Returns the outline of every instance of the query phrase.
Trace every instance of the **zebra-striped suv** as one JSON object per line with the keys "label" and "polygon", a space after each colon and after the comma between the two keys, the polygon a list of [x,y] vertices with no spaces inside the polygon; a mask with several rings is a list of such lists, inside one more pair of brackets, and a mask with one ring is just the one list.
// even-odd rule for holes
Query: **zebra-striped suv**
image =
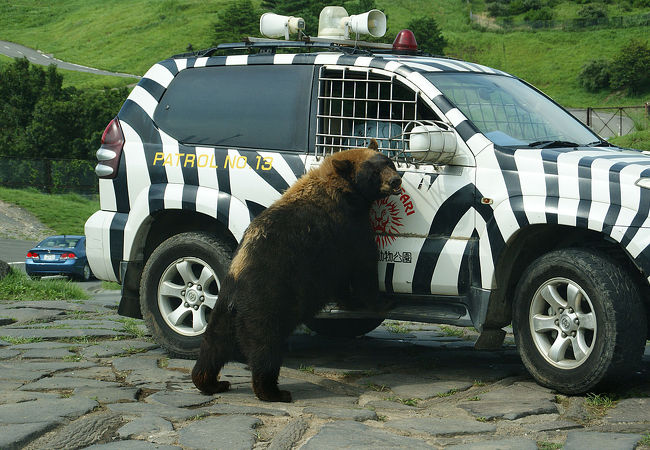
{"label": "zebra-striped suv", "polygon": [[[86,222],[87,252],[92,271],[98,278],[123,284],[119,314],[144,318],[155,339],[175,356],[195,357],[232,254],[250,221],[326,155],[343,149],[364,146],[374,137],[402,174],[402,193],[375,203],[370,216],[377,240],[379,284],[388,308],[383,313],[343,310],[334,303],[308,324],[311,329],[327,335],[354,336],[371,331],[386,318],[476,327],[481,333],[477,348],[499,348],[505,333],[502,329],[512,323],[517,347],[525,366],[539,383],[565,393],[584,392],[630,375],[641,361],[646,339],[650,261],[650,156],[610,145],[534,87],[509,74],[479,64],[380,48],[326,44],[309,41],[252,41],[211,50],[176,56],[153,65],[133,90],[115,119],[108,125],[98,151],[101,209]],[[227,54],[232,49],[248,49],[247,54]]]}

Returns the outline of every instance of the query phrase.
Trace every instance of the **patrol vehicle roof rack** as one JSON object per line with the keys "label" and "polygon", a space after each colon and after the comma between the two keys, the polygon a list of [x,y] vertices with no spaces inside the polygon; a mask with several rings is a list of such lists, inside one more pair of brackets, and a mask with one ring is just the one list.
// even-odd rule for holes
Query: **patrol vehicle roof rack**
{"label": "patrol vehicle roof rack", "polygon": [[277,49],[287,49],[291,48],[298,49],[319,49],[337,51],[348,54],[361,54],[372,55],[376,51],[392,51],[392,44],[375,43],[360,41],[328,39],[304,36],[302,40],[291,40],[293,41],[250,37],[245,38],[243,42],[233,43],[224,43],[212,48],[195,52],[182,53],[173,56],[173,58],[192,57],[208,57],[213,55],[218,51],[230,51],[245,50],[252,51],[257,50],[261,53],[268,53],[272,54],[276,53]]}

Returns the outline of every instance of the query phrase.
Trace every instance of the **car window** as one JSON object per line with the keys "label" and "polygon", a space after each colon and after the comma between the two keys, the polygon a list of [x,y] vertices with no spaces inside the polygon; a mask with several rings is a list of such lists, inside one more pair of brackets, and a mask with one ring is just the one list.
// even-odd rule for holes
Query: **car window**
{"label": "car window", "polygon": [[380,149],[388,153],[397,153],[403,148],[402,136],[409,122],[416,120],[439,120],[434,112],[426,105],[417,92],[406,86],[394,77],[355,68],[338,68],[324,67],[320,69],[319,82],[319,95],[318,100],[316,149],[318,153],[325,154],[349,148],[366,146],[371,138],[375,138],[378,142]]}
{"label": "car window", "polygon": [[175,78],[162,98],[154,114],[154,120],[158,126],[181,143],[198,145],[225,146],[279,150],[306,151],[307,145],[313,67],[296,65],[279,66],[275,65],[228,66],[193,68],[181,71]]}
{"label": "car window", "polygon": [[80,238],[53,237],[52,238],[48,238],[43,241],[36,246],[39,247],[64,248],[70,248],[75,247],[80,240]]}
{"label": "car window", "polygon": [[599,140],[597,136],[576,119],[542,94],[516,78],[505,76],[476,73],[430,73],[425,75],[483,134],[495,144],[505,146],[523,146],[541,141],[568,141],[580,144],[587,144]]}

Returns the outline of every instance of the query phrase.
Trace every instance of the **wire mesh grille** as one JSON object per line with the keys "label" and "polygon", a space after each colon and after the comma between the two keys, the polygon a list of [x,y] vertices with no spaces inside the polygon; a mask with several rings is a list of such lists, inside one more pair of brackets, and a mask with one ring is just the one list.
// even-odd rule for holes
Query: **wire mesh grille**
{"label": "wire mesh grille", "polygon": [[316,153],[323,156],[333,152],[351,148],[367,146],[371,138],[375,138],[381,150],[390,154],[397,154],[403,152],[405,145],[404,133],[407,124],[419,119],[436,119],[435,115],[421,100],[418,93],[396,80],[394,76],[385,76],[371,71],[346,68],[336,69],[323,67],[320,72],[319,81],[319,98],[318,103]]}

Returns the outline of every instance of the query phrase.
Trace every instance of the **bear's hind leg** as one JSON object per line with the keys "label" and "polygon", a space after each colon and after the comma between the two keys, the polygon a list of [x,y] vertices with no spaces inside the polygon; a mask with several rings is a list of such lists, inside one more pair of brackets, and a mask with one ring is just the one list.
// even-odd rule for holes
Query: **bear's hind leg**
{"label": "bear's hind leg", "polygon": [[[221,313],[225,315],[215,320],[211,320],[202,340],[200,349],[200,353],[192,372],[192,378],[193,382],[198,389],[203,392],[210,395],[221,392],[227,391],[230,387],[230,382],[226,381],[219,381],[219,374],[224,364],[232,359],[234,339],[233,340],[232,326],[227,313]],[[212,315],[218,312],[213,311]]]}
{"label": "bear's hind leg", "polygon": [[262,401],[275,402],[291,402],[292,398],[290,392],[285,390],[280,390],[278,387],[278,379],[280,367],[268,368],[270,367],[263,368],[251,365],[253,389],[256,396]]}

